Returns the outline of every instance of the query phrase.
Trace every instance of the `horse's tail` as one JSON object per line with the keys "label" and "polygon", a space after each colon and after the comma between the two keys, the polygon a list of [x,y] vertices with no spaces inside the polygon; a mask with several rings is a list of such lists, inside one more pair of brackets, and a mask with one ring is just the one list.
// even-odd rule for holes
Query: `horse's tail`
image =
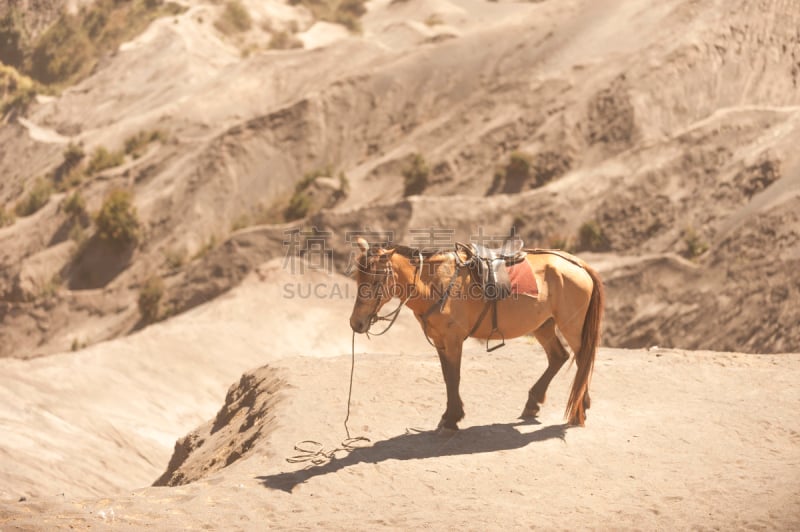
{"label": "horse's tail", "polygon": [[577,370],[566,408],[566,416],[570,424],[583,426],[585,419],[584,397],[588,391],[589,384],[591,379],[596,352],[600,341],[601,324],[605,300],[605,292],[602,282],[598,273],[586,264],[580,264],[593,280],[593,286],[589,304],[583,324],[580,347],[576,354]]}

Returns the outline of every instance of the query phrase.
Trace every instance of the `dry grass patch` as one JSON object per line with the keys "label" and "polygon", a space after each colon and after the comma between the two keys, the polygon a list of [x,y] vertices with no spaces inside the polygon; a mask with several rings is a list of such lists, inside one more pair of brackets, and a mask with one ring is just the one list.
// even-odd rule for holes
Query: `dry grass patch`
{"label": "dry grass patch", "polygon": [[160,308],[160,304],[165,292],[164,284],[160,277],[152,276],[145,281],[140,290],[138,300],[138,306],[142,322],[149,324],[158,321],[161,316]]}

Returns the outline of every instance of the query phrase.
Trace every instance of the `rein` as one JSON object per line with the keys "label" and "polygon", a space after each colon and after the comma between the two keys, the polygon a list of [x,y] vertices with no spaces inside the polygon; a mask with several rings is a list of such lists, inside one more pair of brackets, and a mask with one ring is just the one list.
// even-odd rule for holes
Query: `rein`
{"label": "rein", "polygon": [[[451,296],[451,291],[460,273],[463,268],[472,268],[477,261],[486,260],[476,255],[472,248],[460,242],[456,242],[453,257],[454,271],[440,298],[435,302],[422,314],[418,316],[420,320],[425,338],[432,347],[438,349],[431,339],[428,333],[427,320],[435,311],[443,312],[447,301]],[[504,336],[498,331],[497,322],[497,301],[488,299],[476,322],[464,338],[472,336],[479,327],[490,310],[492,310],[492,329],[487,338],[486,351],[491,352],[505,345]],[[378,316],[378,308],[381,303],[381,299],[376,299],[375,308],[370,317],[370,328],[379,321],[389,321],[388,325],[378,333],[371,333],[367,330],[367,337],[384,335],[393,326],[402,308],[409,300],[414,290],[409,290],[394,310],[382,316]],[[417,249],[417,255],[419,262],[415,269],[413,284],[415,288],[423,266],[423,254]],[[382,272],[385,276],[381,284],[385,284],[390,277],[394,279],[394,272],[390,261],[386,269]],[[492,347],[489,346],[489,341],[494,338],[495,333],[499,334],[500,343]],[[467,259],[462,259],[459,252],[465,252]],[[369,271],[362,269],[361,271],[369,274]]]}
{"label": "rein", "polygon": [[[389,323],[380,333],[370,333],[368,328],[366,333],[367,337],[376,336],[380,336],[386,333],[393,326],[403,307],[411,297],[413,290],[409,290],[406,296],[398,305],[394,310],[382,316],[378,316],[377,309],[372,315],[370,319],[370,328],[379,321],[389,321]],[[419,274],[422,269],[424,260],[421,253],[418,255],[419,263],[415,270],[413,285],[416,288],[416,283],[419,278]],[[394,272],[389,261],[389,265],[385,272],[386,276],[383,282],[384,284],[391,276],[394,280]],[[376,310],[380,303],[379,299],[376,304]]]}
{"label": "rein", "polygon": [[[421,323],[425,337],[429,344],[438,350],[438,348],[431,340],[427,331],[427,318],[437,310],[443,312],[446,303],[450,296],[451,289],[459,275],[462,268],[471,268],[479,258],[472,254],[470,248],[466,245],[460,242],[456,242],[454,256],[454,271],[445,290],[439,300],[429,307],[427,311],[420,316]],[[497,326],[497,305],[496,301],[487,301],[477,320],[464,339],[471,337],[479,327],[490,309],[491,308],[493,312],[492,319],[492,330],[487,338],[486,351],[491,352],[504,346],[505,344],[505,338],[501,335],[501,343],[489,348],[489,342],[492,338],[494,333],[498,331]],[[463,261],[458,251],[464,251],[469,258]]]}
{"label": "rein", "polygon": [[371,443],[370,439],[364,436],[351,437],[348,425],[350,415],[350,411],[352,394],[355,359],[355,352],[354,348],[355,340],[355,331],[353,331],[351,345],[351,365],[347,405],[346,416],[343,422],[347,437],[341,443],[339,447],[326,452],[322,444],[314,440],[303,440],[294,445],[294,450],[301,454],[285,458],[288,463],[298,463],[309,462],[313,465],[318,466],[325,464],[336,458],[336,452],[351,452],[357,449],[365,447],[365,445],[358,445],[358,442]]}

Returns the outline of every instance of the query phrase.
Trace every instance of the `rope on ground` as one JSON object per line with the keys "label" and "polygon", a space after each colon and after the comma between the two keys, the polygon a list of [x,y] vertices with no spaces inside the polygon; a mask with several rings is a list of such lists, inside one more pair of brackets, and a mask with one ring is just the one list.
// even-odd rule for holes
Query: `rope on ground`
{"label": "rope on ground", "polygon": [[321,443],[313,440],[304,440],[298,443],[294,446],[294,450],[301,453],[285,459],[289,463],[299,463],[308,462],[312,465],[319,466],[327,463],[336,458],[336,452],[351,452],[359,448],[367,447],[359,442],[370,443],[371,440],[363,436],[352,437],[349,430],[348,425],[352,393],[355,359],[354,343],[355,341],[355,332],[353,332],[351,344],[351,367],[349,385],[346,417],[344,421],[344,427],[346,432],[347,438],[341,442],[340,446],[327,452]]}

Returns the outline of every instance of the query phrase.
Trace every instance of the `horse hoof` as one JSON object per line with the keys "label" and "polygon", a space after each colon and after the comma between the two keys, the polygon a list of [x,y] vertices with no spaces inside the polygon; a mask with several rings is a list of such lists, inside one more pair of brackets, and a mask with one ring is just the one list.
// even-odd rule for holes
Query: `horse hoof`
{"label": "horse hoof", "polygon": [[450,435],[458,431],[458,427],[456,423],[451,424],[447,423],[445,419],[441,419],[437,427],[436,432],[438,433]]}
{"label": "horse hoof", "polygon": [[521,419],[532,419],[537,417],[539,410],[538,404],[536,407],[532,408],[527,407],[525,408],[520,416]]}
{"label": "horse hoof", "polygon": [[439,426],[435,431],[435,435],[442,437],[449,437],[454,435],[458,432],[458,428],[450,428],[443,426]]}
{"label": "horse hoof", "polygon": [[575,427],[583,427],[585,426],[584,421],[583,421],[576,417],[572,418],[568,421],[568,425]]}

